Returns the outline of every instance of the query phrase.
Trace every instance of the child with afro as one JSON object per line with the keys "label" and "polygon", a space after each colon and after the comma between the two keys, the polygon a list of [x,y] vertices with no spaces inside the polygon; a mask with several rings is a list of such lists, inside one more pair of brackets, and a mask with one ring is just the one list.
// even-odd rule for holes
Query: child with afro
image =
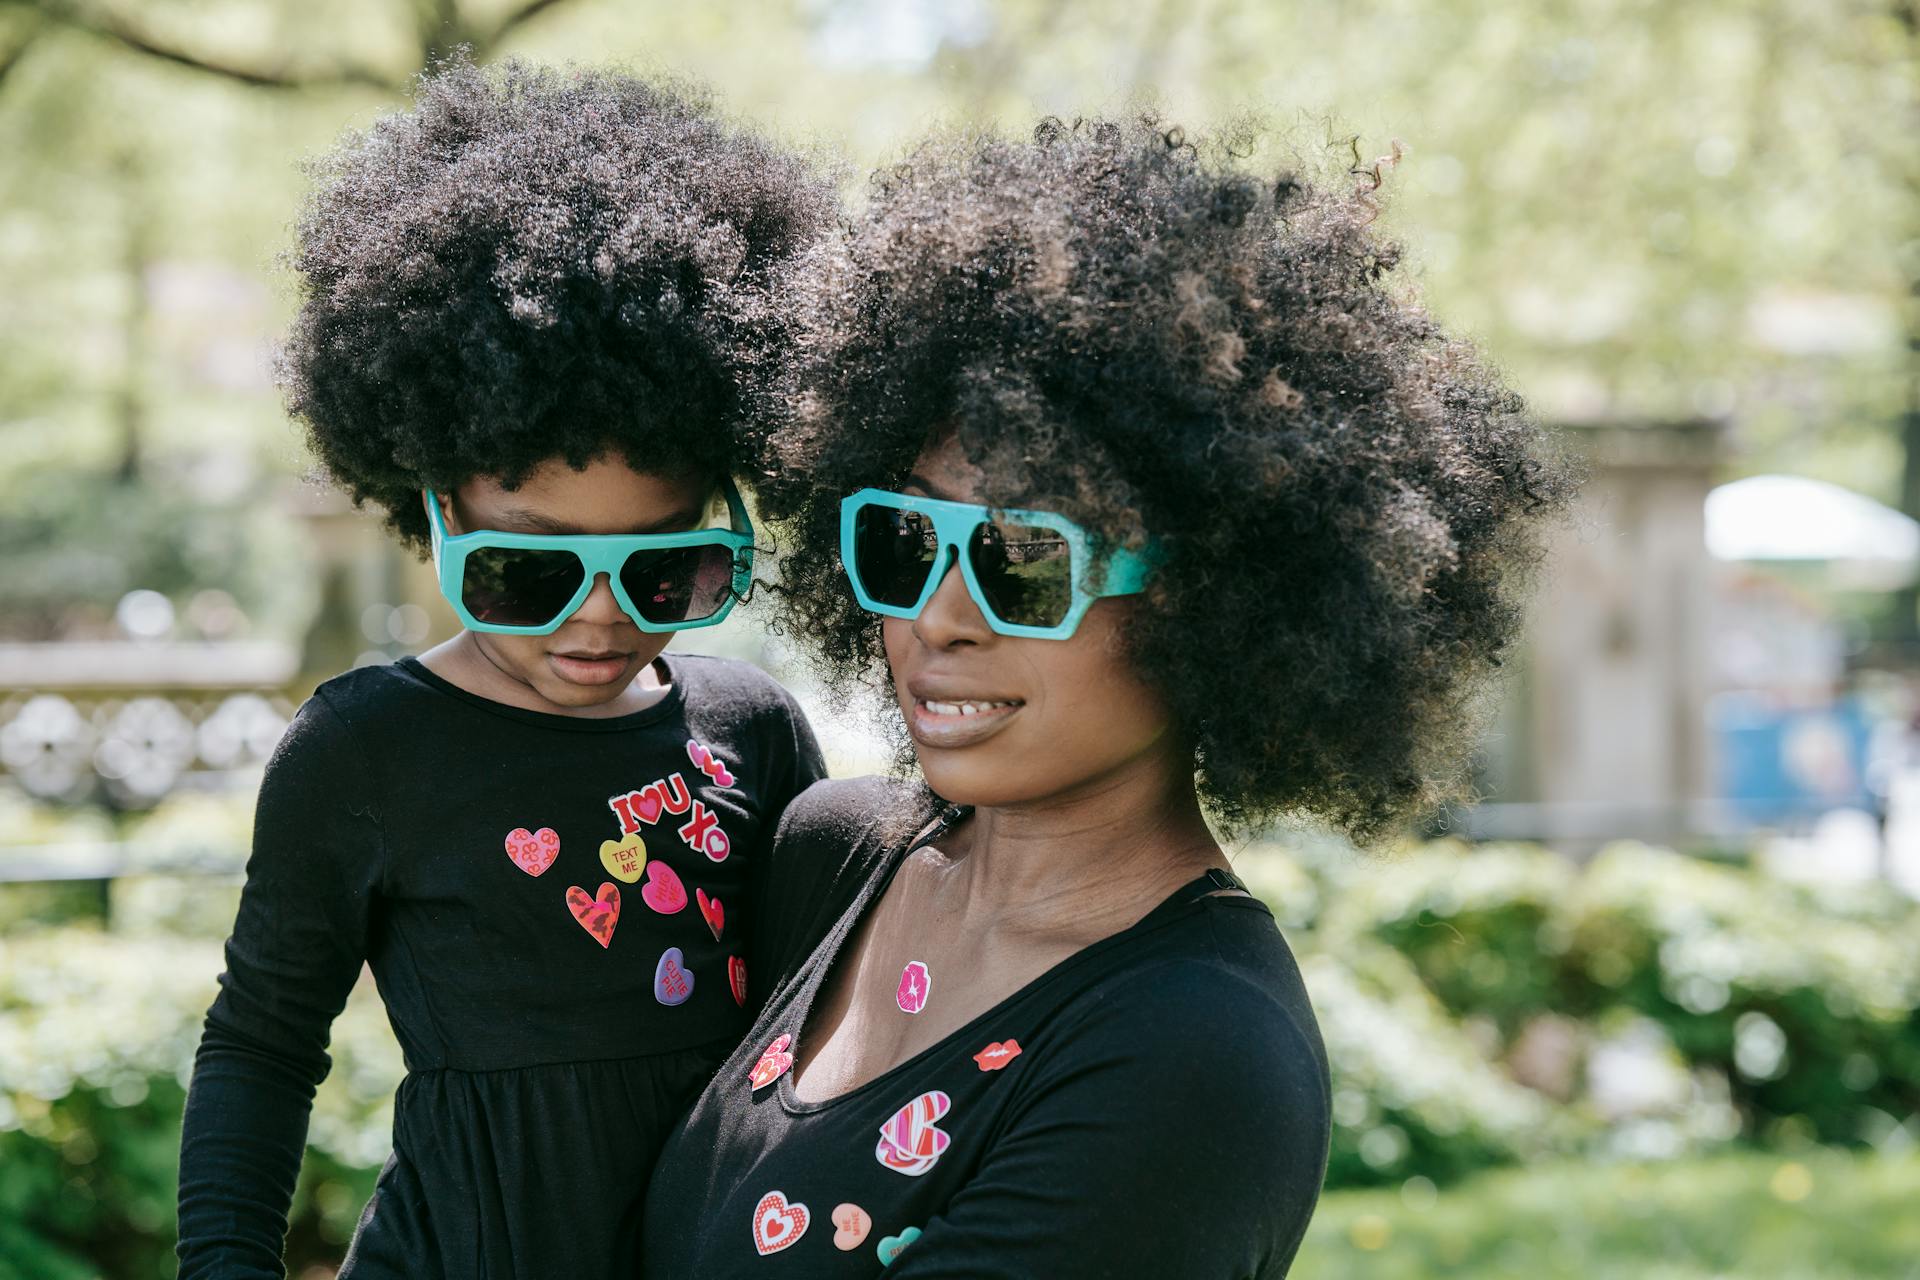
{"label": "child with afro", "polygon": [[371,967],[409,1071],[396,1096],[392,1154],[363,1213],[342,1277],[609,1276],[632,1265],[644,1187],[659,1144],[748,1023],[752,896],[763,849],[788,801],[825,771],[805,718],[783,689],[745,663],[662,653],[674,632],[717,622],[751,583],[752,529],[733,482],[756,347],[766,341],[766,281],[830,219],[831,191],[802,162],[730,122],[698,91],[609,72],[451,63],[422,78],[413,107],[351,137],[321,165],[294,254],[303,300],[282,360],[290,402],[326,470],[360,502],[376,503],[403,544],[429,555],[464,630],[427,654],[331,679],[301,709],[266,772],[241,904],[195,1065],[180,1152],[180,1277],[276,1277],[315,1085],[327,1074],[329,1029],[365,964]]}

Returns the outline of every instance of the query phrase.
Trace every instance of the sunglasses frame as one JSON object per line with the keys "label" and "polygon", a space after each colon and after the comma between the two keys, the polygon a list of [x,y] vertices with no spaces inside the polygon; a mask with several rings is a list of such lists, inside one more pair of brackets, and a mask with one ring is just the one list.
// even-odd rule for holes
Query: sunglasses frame
{"label": "sunglasses frame", "polygon": [[[547,535],[488,530],[449,535],[435,491],[424,490],[430,520],[432,554],[439,587],[465,628],[476,632],[517,635],[548,635],[558,630],[583,604],[603,572],[622,611],[644,633],[667,633],[716,625],[727,617],[735,603],[752,593],[753,527],[737,487],[729,477],[722,483],[732,527],[659,534]],[[571,553],[583,564],[583,581],[568,603],[546,624],[524,626],[482,622],[469,611],[462,598],[464,565],[471,552],[488,548],[562,551]],[[713,614],[701,619],[670,623],[649,622],[640,614],[621,582],[620,571],[629,556],[638,551],[667,550],[717,545],[732,551],[732,576],[727,596]]]}
{"label": "sunglasses frame", "polygon": [[[1105,544],[1063,514],[1042,510],[1003,508],[902,494],[877,488],[865,488],[841,500],[841,562],[861,608],[884,616],[907,619],[916,618],[947,577],[949,562],[957,563],[970,596],[992,632],[1011,637],[1059,640],[1070,639],[1095,599],[1141,593],[1158,559],[1151,546],[1143,552]],[[1069,545],[1071,603],[1060,623],[1046,627],[1016,624],[1000,618],[988,601],[966,549],[972,534],[981,524],[1002,521],[1039,526],[1061,533]],[[935,563],[916,602],[906,607],[883,604],[868,593],[857,570],[855,548],[858,512],[869,505],[930,516],[938,540]],[[1088,580],[1096,566],[1103,566],[1101,585],[1093,587]]]}

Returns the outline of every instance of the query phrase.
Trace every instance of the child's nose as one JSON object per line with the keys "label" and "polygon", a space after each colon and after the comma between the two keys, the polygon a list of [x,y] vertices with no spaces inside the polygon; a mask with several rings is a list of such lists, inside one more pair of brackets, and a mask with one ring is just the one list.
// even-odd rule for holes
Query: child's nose
{"label": "child's nose", "polygon": [[591,591],[574,616],[577,620],[598,625],[614,625],[627,619],[612,591],[609,575],[602,573],[596,575]]}

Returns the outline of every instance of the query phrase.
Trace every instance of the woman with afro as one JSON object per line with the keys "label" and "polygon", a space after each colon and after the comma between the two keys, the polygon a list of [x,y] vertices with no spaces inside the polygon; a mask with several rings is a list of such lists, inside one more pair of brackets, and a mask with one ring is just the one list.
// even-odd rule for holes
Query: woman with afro
{"label": "woman with afro", "polygon": [[451,64],[422,80],[413,108],[350,138],[321,165],[294,256],[303,298],[283,360],[290,402],[327,471],[433,564],[464,630],[424,655],[330,679],[300,711],[266,772],[242,901],[195,1065],[182,1139],[179,1248],[181,1277],[280,1277],[284,1231],[331,1024],[365,965],[371,968],[409,1068],[395,1101],[394,1144],[340,1275],[355,1277],[608,1277],[630,1268],[644,1183],[662,1138],[748,1023],[748,943],[762,850],[788,800],[824,771],[808,726],[785,691],[744,663],[662,653],[673,632],[718,622],[750,580],[753,536],[731,478],[743,455],[744,381],[764,334],[769,275],[827,222],[832,196],[801,162],[724,119],[701,93],[608,72]]}
{"label": "woman with afro", "polygon": [[648,1198],[644,1273],[651,1277],[870,1276],[909,1280],[1101,1276],[1225,1280],[1286,1274],[1317,1198],[1329,1135],[1328,1064],[1296,966],[1269,913],[1232,875],[1216,834],[1311,815],[1370,841],[1452,793],[1475,726],[1476,695],[1512,645],[1540,525],[1568,500],[1571,477],[1513,392],[1390,285],[1396,250],[1370,230],[1372,196],[1246,172],[1227,151],[1145,120],[1044,123],[1027,142],[973,135],[928,142],[876,180],[869,209],[798,272],[787,384],[768,421],[763,509],[785,533],[785,620],[844,686],[883,685],[924,784],[867,780],[816,784],[783,818],[768,888],[784,905],[767,947],[782,983],[664,1151]]}

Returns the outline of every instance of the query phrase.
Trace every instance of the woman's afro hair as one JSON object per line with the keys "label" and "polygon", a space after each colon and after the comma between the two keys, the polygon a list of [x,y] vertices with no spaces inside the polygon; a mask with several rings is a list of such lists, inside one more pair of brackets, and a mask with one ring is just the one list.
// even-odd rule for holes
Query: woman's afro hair
{"label": "woman's afro hair", "polygon": [[1042,122],[1029,142],[976,134],[936,137],[875,178],[867,211],[797,262],[781,392],[762,419],[761,507],[788,541],[781,622],[813,645],[827,674],[843,685],[885,681],[878,619],[856,605],[838,562],[838,502],[861,486],[899,487],[932,434],[951,431],[984,474],[993,504],[1053,506],[1119,544],[1158,538],[1166,558],[1125,626],[1130,663],[1163,692],[1192,749],[1200,795],[1228,830],[1246,831],[1280,818],[1317,817],[1369,842],[1458,793],[1486,700],[1479,695],[1515,639],[1544,521],[1567,505],[1578,471],[1492,371],[1387,282],[1399,251],[1371,230],[1380,171],[1334,188],[1291,173],[1256,177],[1232,156],[1246,136],[1199,143],[1149,118]]}
{"label": "woman's afro hair", "polygon": [[456,59],[421,78],[411,110],[385,117],[318,162],[292,257],[303,300],[280,359],[281,380],[323,466],[356,500],[377,502],[400,537],[419,550],[428,538],[421,488],[447,489],[481,474],[513,486],[541,462],[560,457],[577,467],[611,451],[649,474],[720,474],[741,458],[743,373],[766,334],[768,272],[830,224],[833,190],[802,161],[721,117],[704,90],[605,70],[539,68],[514,61],[486,70]]}

